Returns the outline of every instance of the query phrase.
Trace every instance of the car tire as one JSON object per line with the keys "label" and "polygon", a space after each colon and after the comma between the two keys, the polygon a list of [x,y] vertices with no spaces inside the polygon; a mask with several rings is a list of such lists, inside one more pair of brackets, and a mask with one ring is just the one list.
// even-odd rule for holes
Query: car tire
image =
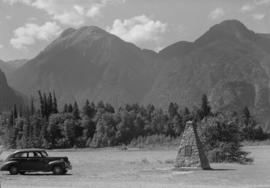
{"label": "car tire", "polygon": [[12,175],[17,175],[19,171],[18,172],[18,167],[16,166],[11,166],[9,169],[9,173]]}
{"label": "car tire", "polygon": [[57,165],[53,167],[53,174],[56,175],[60,175],[64,174],[64,169],[59,165]]}

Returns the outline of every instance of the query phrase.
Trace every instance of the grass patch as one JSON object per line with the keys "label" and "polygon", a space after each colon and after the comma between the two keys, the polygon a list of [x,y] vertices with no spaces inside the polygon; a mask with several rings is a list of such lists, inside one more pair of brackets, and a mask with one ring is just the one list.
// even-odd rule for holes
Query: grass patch
{"label": "grass patch", "polygon": [[172,159],[169,159],[165,160],[165,163],[168,164],[174,164],[175,162],[176,161]]}
{"label": "grass patch", "polygon": [[149,164],[150,163],[148,159],[146,158],[144,158],[140,161],[145,164]]}
{"label": "grass patch", "polygon": [[242,144],[244,146],[257,146],[270,145],[270,139],[262,141],[243,141]]}
{"label": "grass patch", "polygon": [[129,147],[145,148],[149,149],[158,148],[174,148],[178,147],[180,140],[178,137],[176,138],[170,136],[162,135],[153,135],[149,136],[141,136],[135,139],[133,139],[129,145]]}

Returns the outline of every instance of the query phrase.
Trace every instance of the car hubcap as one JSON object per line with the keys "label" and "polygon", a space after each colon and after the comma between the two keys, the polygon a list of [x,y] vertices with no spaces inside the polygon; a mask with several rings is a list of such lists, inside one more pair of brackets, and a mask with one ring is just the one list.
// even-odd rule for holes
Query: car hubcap
{"label": "car hubcap", "polygon": [[61,168],[59,167],[55,167],[55,172],[56,174],[60,174],[61,172]]}
{"label": "car hubcap", "polygon": [[17,168],[16,167],[12,167],[11,170],[12,174],[16,174],[17,172]]}

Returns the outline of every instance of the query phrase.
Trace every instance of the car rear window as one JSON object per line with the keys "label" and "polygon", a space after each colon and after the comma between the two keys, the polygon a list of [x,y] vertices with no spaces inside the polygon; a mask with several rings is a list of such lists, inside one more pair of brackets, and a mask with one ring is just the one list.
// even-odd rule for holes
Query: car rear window
{"label": "car rear window", "polygon": [[13,156],[16,158],[26,158],[27,156],[27,152],[20,152],[22,153],[18,153]]}

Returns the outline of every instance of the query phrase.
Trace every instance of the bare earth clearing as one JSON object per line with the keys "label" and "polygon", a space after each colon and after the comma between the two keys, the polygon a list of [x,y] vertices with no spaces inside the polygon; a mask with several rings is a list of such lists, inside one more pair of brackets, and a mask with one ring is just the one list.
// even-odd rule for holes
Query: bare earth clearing
{"label": "bare earth clearing", "polygon": [[[133,150],[121,151],[118,149],[79,150],[49,151],[49,155],[60,156],[68,156],[73,166],[73,170],[67,175],[61,176],[56,176],[49,174],[32,174],[12,176],[5,172],[0,173],[2,188],[9,187],[31,188],[34,187],[71,187],[78,188],[82,187],[101,188],[144,188],[148,187],[155,188],[204,187],[270,187],[270,146],[253,146],[244,148],[252,153],[251,155],[255,160],[252,165],[226,164],[210,164],[215,170],[209,171],[174,171],[172,163],[176,156],[177,149],[161,150],[149,150],[145,151],[139,150]],[[8,153],[6,152],[0,156],[1,159],[6,157]]]}

